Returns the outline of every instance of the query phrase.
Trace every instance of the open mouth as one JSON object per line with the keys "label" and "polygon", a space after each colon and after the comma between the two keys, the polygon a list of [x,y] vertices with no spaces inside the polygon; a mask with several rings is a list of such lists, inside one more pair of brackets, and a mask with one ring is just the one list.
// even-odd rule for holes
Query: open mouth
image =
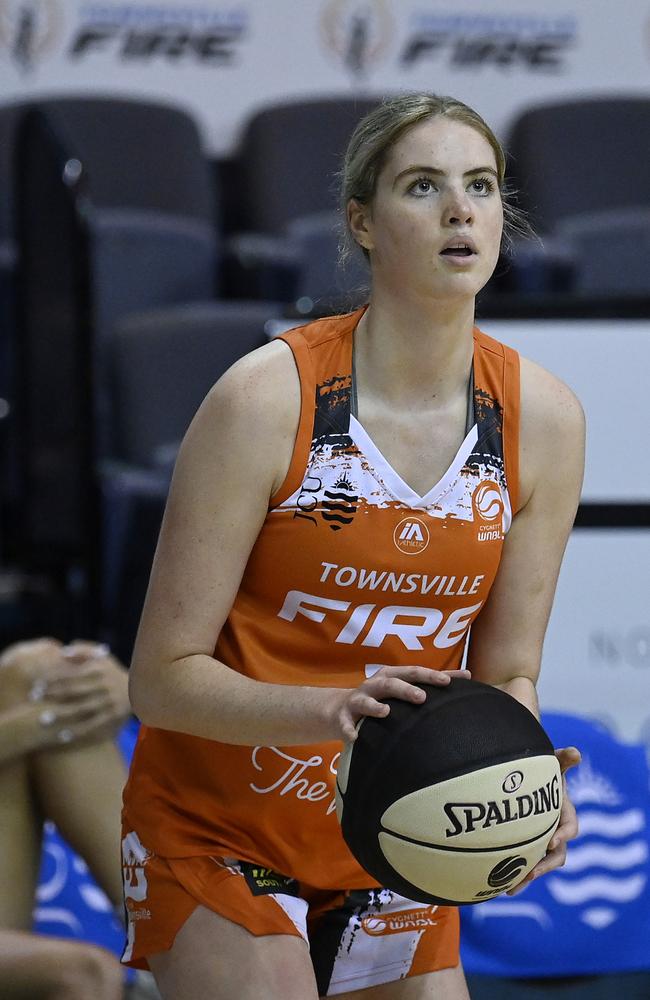
{"label": "open mouth", "polygon": [[474,252],[470,247],[463,245],[464,246],[451,247],[447,248],[440,252],[440,255],[451,256],[459,256],[468,257],[474,255]]}

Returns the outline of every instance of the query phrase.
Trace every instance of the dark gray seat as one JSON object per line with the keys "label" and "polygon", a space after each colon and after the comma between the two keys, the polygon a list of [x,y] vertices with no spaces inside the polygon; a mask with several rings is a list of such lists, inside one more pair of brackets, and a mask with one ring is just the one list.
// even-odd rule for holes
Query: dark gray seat
{"label": "dark gray seat", "polygon": [[276,303],[223,301],[195,303],[130,315],[117,324],[111,348],[111,371],[113,406],[116,418],[116,459],[127,464],[155,468],[168,463],[201,401],[213,384],[237,359],[268,342],[267,321],[281,314]]}
{"label": "dark gray seat", "polygon": [[591,296],[650,296],[650,204],[588,212],[567,217],[559,221],[556,227],[557,234],[572,248],[575,265],[575,290],[581,294]]}
{"label": "dark gray seat", "polygon": [[[242,232],[229,239],[228,250],[253,288],[276,288],[285,301],[293,301],[304,292],[304,285],[319,266],[317,260],[306,260],[304,254],[323,250],[324,229],[316,241],[313,221],[320,213],[333,212],[338,208],[338,188],[337,177],[348,140],[358,122],[378,101],[337,96],[284,103],[263,108],[252,117],[245,128],[236,160]],[[307,219],[312,221],[303,225],[299,240],[294,226]],[[332,292],[325,286],[316,297]],[[305,231],[310,225],[313,229],[309,236]]]}
{"label": "dark gray seat", "polygon": [[650,160],[650,98],[617,96],[551,102],[528,109],[515,120],[506,143],[510,156],[510,175],[519,192],[520,205],[529,212],[533,223],[540,231],[549,232],[564,218],[592,211],[636,206],[643,203],[650,207],[650,190],[647,184],[647,165]]}
{"label": "dark gray seat", "polygon": [[[180,109],[144,102],[89,97],[39,100],[23,112],[16,136],[16,197],[21,269],[18,342],[20,346],[19,395],[21,399],[19,427],[25,456],[21,476],[21,499],[15,525],[20,557],[43,566],[65,580],[76,574],[91,591],[101,577],[101,521],[96,489],[97,461],[113,454],[115,430],[108,376],[108,350],[117,323],[131,313],[215,297],[219,247],[211,173],[195,122]],[[60,387],[55,399],[49,387]]]}
{"label": "dark gray seat", "polygon": [[338,192],[336,176],[341,167],[341,158],[353,129],[361,118],[378,103],[378,99],[360,99],[341,95],[278,104],[262,108],[249,121],[244,131],[238,155],[243,214],[247,229],[279,235],[293,219],[336,208]]}
{"label": "dark gray seat", "polygon": [[137,627],[171,475],[179,444],[198,406],[212,385],[237,359],[268,342],[267,322],[281,314],[277,304],[258,302],[206,302],[129,315],[117,325],[110,349],[113,407],[116,418],[116,458],[102,464],[100,478],[103,507],[102,611],[107,635],[115,649],[128,660]]}
{"label": "dark gray seat", "polygon": [[341,218],[337,211],[325,211],[300,217],[289,223],[286,230],[289,241],[297,247],[300,265],[295,294],[297,300],[309,299],[313,304],[312,311],[348,311],[368,300],[370,274],[361,251],[356,249],[342,264],[340,260]]}

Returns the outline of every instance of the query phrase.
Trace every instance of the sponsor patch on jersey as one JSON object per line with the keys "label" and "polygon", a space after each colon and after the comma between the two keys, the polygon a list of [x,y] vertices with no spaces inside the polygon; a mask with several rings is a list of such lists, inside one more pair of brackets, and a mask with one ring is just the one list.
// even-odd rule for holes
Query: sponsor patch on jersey
{"label": "sponsor patch on jersey", "polygon": [[409,516],[400,521],[393,533],[393,540],[399,551],[408,555],[416,555],[425,550],[429,544],[430,538],[429,530],[425,522],[417,517]]}
{"label": "sponsor patch on jersey", "polygon": [[489,523],[493,523],[502,518],[504,510],[504,504],[501,492],[497,484],[489,479],[480,483],[476,488],[472,497],[472,503],[474,519]]}
{"label": "sponsor patch on jersey", "polygon": [[242,873],[253,895],[257,896],[267,894],[279,893],[298,897],[299,891],[297,881],[268,868],[241,861],[239,865]]}

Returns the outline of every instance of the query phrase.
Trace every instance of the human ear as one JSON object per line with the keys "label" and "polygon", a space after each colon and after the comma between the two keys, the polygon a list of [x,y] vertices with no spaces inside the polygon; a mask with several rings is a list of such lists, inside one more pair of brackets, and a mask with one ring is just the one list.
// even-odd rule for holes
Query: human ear
{"label": "human ear", "polygon": [[369,251],[374,248],[370,230],[370,208],[356,199],[350,199],[347,205],[347,218],[349,230],[355,240],[363,250]]}

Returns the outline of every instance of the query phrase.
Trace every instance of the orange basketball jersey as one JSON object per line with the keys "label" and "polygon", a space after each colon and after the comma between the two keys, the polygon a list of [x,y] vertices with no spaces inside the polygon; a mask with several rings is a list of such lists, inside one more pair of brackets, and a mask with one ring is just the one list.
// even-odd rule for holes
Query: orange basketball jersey
{"label": "orange basketball jersey", "polygon": [[[362,311],[351,314],[318,321],[285,334],[300,375],[302,408],[293,458],[284,484],[272,499],[266,519],[252,551],[232,610],[218,639],[214,656],[253,679],[290,685],[356,687],[382,665],[421,665],[440,670],[460,667],[469,629],[487,599],[517,502],[519,413],[519,367],[517,353],[476,330],[474,334],[474,420],[448,471],[423,497],[416,494],[390,466],[351,411],[353,333]],[[343,842],[334,807],[334,781],[341,743],[275,747],[232,746],[169,731],[142,727],[125,796],[125,823],[149,849],[166,858],[212,853],[255,862],[321,888],[363,888],[376,884],[360,868]]]}

